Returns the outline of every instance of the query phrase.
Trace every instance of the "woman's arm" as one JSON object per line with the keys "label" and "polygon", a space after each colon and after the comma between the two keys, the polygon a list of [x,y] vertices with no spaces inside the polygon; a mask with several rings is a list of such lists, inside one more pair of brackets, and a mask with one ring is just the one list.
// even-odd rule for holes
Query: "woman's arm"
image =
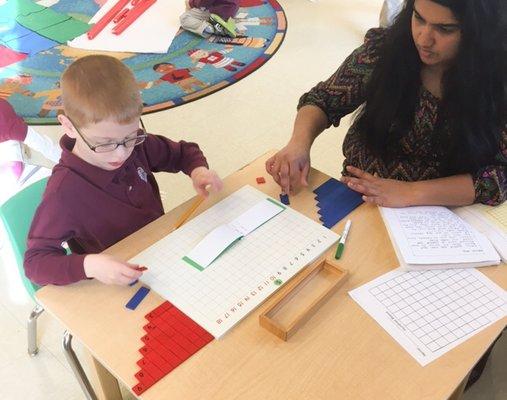
{"label": "woman's arm", "polygon": [[327,128],[328,122],[327,116],[318,106],[308,105],[299,109],[297,114],[291,139],[285,147],[266,161],[266,170],[280,186],[284,193],[292,193],[301,186],[307,186],[307,177],[310,167],[310,150],[315,138]]}
{"label": "woman's arm", "polygon": [[378,51],[384,41],[385,31],[377,28],[368,31],[365,38],[365,43],[353,52],[330,78],[318,84],[300,98],[292,136],[287,145],[279,152],[266,162],[266,170],[281,187],[284,192],[291,193],[297,190],[300,185],[306,186],[306,179],[310,166],[310,149],[316,137],[323,131],[332,125],[338,126],[342,117],[354,111],[364,102],[365,88],[374,67],[378,59]]}
{"label": "woman's arm", "polygon": [[471,174],[456,175],[442,178],[413,182],[408,182],[382,178],[377,177],[352,166],[348,166],[346,170],[354,176],[348,177],[343,177],[342,182],[346,183],[350,188],[362,194],[365,202],[371,203],[387,207],[401,207],[430,205],[453,206],[460,206],[472,204],[475,199],[475,193],[474,184]]}
{"label": "woman's arm", "polygon": [[499,146],[499,151],[492,163],[492,165],[486,166],[480,169],[473,174],[473,178],[475,191],[475,202],[490,205],[497,205],[502,203],[507,200],[507,126],[505,126],[503,130]]}

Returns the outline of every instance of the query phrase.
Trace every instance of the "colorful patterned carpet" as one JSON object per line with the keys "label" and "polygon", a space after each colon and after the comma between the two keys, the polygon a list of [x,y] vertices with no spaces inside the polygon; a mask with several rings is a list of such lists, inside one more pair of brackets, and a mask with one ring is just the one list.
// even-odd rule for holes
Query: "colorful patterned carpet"
{"label": "colorful patterned carpet", "polygon": [[[280,47],[286,33],[286,18],[283,10],[276,0],[241,0],[236,25],[241,36],[227,43],[218,43],[216,36],[206,39],[185,31],[179,31],[166,54],[107,53],[120,59],[133,70],[142,92],[145,113],[171,108],[203,97],[233,84],[262,66]],[[64,69],[76,59],[94,52],[72,48],[66,45],[65,38],[57,37],[60,32],[52,32],[53,36],[43,36],[44,30],[26,30],[26,25],[20,26],[16,23],[16,34],[29,34],[31,45],[37,44],[39,50],[14,48],[12,38],[14,34],[12,29],[0,28],[0,97],[8,100],[27,122],[33,124],[55,124],[57,112],[61,109],[59,78]],[[94,0],[60,0],[49,7],[51,13],[71,17],[74,22],[73,28],[77,31],[98,11],[99,6]],[[33,3],[23,0],[25,6],[31,7]],[[8,26],[2,23],[2,14],[0,11],[0,26]],[[171,76],[180,76],[177,83]],[[95,0],[100,4],[104,0]],[[213,62],[218,59],[222,62]]]}

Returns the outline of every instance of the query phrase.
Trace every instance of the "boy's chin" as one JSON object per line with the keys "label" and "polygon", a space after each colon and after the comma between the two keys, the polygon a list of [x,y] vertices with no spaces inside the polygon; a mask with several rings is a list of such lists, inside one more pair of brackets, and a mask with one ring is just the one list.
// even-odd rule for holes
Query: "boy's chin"
{"label": "boy's chin", "polygon": [[108,171],[113,171],[119,169],[124,163],[125,162],[118,163],[100,162],[98,163],[93,163],[95,166]]}
{"label": "boy's chin", "polygon": [[115,170],[121,167],[124,163],[125,162],[120,162],[118,163],[105,163],[103,168],[107,169],[108,170]]}

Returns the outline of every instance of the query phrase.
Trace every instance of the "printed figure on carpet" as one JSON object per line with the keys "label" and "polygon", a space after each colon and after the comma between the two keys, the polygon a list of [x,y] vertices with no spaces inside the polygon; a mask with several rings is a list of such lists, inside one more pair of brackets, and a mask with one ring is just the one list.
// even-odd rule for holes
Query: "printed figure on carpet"
{"label": "printed figure on carpet", "polygon": [[[145,113],[174,107],[212,93],[238,81],[264,64],[276,51],[282,43],[286,29],[285,14],[276,0],[222,0],[216,3],[227,3],[227,12],[213,10],[225,22],[230,21],[234,27],[234,34],[212,34],[205,38],[182,29],[177,33],[166,54],[92,51],[71,47],[66,44],[92,27],[87,23],[106,1],[102,0],[59,0],[48,8],[28,0],[7,0],[0,7],[0,15],[8,16],[9,24],[0,30],[0,98],[7,100],[28,124],[54,124],[61,107],[59,80],[64,69],[77,59],[90,54],[105,54],[113,56],[124,62],[133,70],[141,92]],[[190,3],[193,8],[212,8],[213,1],[196,1]],[[50,22],[59,28],[51,27]]]}

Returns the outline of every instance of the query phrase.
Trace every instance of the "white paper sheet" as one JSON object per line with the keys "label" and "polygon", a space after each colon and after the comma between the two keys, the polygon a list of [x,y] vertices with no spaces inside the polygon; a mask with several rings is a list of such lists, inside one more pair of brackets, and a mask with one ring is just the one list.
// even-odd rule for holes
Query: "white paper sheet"
{"label": "white paper sheet", "polygon": [[227,225],[220,225],[214,229],[203,238],[183,259],[192,265],[201,270],[205,269],[207,267],[224,251],[243,236],[240,232]]}
{"label": "white paper sheet", "polygon": [[249,234],[260,226],[286,209],[286,207],[276,202],[269,199],[265,199],[249,209],[228,224],[233,227],[244,236]]}
{"label": "white paper sheet", "polygon": [[460,269],[417,271],[407,271],[396,269],[364,285],[349,292],[350,296],[373,318],[409,353],[423,366],[429,363],[465,341],[478,332],[507,315],[507,293],[476,269]]}
{"label": "white paper sheet", "polygon": [[500,257],[486,237],[445,207],[429,206],[421,207],[393,208],[380,208],[380,210],[402,267],[413,269],[419,268],[424,269],[432,268],[473,267],[500,264]]}
{"label": "white paper sheet", "polygon": [[[115,23],[111,22],[93,39],[89,40],[86,33],[66,43],[71,47],[92,50],[123,52],[150,53],[166,53],[180,26],[179,16],[185,11],[185,2],[182,0],[158,0],[140,16],[124,31],[119,35],[114,35],[111,31]],[[109,0],[97,13],[90,21],[91,24],[97,21],[110,9],[116,4],[118,0]]]}

